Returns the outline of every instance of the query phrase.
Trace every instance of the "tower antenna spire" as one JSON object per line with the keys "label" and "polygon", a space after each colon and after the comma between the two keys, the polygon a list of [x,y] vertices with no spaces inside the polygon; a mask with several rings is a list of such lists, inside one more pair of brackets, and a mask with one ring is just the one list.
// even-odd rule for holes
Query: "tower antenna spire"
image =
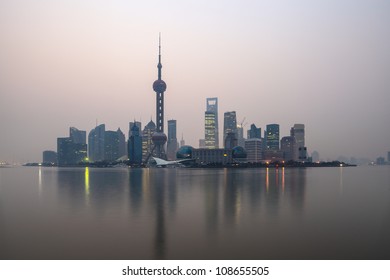
{"label": "tower antenna spire", "polygon": [[167,140],[167,138],[164,132],[164,93],[166,89],[166,83],[162,80],[161,75],[162,64],[161,63],[161,33],[159,33],[159,43],[158,66],[157,64],[158,72],[158,78],[153,84],[153,89],[156,94],[156,132],[152,135],[152,140],[156,149],[156,153],[157,157],[165,159],[166,157],[164,149],[164,146]]}
{"label": "tower antenna spire", "polygon": [[161,59],[161,33],[159,33],[159,50],[158,65],[157,64],[158,72],[158,80],[161,80],[161,73],[162,75],[161,71],[162,73],[161,68],[162,68]]}

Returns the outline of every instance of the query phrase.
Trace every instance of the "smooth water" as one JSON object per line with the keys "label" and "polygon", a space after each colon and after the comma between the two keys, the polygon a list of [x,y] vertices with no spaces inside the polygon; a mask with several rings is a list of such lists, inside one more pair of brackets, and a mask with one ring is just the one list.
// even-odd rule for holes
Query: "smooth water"
{"label": "smooth water", "polygon": [[65,168],[21,167],[0,169],[0,259],[390,259],[390,166],[365,167],[250,169],[177,169]]}

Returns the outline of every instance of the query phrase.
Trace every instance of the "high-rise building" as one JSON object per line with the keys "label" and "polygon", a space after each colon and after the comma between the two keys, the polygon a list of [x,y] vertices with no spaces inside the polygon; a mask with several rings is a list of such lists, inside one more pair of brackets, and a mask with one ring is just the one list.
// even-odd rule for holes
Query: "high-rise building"
{"label": "high-rise building", "polygon": [[57,145],[58,165],[61,166],[75,164],[74,159],[73,144],[74,144],[71,138],[69,137],[60,137],[58,138],[57,139]]}
{"label": "high-rise building", "polygon": [[247,153],[247,161],[249,162],[256,163],[261,161],[262,159],[262,155],[263,149],[262,140],[259,138],[250,138],[246,140],[245,141],[245,149]]}
{"label": "high-rise building", "polygon": [[218,147],[218,143],[216,140],[216,133],[217,133],[215,120],[216,120],[215,114],[217,113],[210,111],[206,111],[205,114],[205,147],[211,149],[219,148]]}
{"label": "high-rise building", "polygon": [[166,89],[166,83],[162,79],[162,73],[161,68],[162,70],[161,57],[161,41],[159,37],[159,50],[158,63],[157,67],[158,69],[158,78],[153,84],[153,89],[156,94],[156,132],[152,135],[152,140],[155,147],[156,156],[160,158],[166,159],[166,155],[165,153],[164,146],[167,141],[167,137],[164,132],[164,93]]}
{"label": "high-rise building", "polygon": [[297,146],[298,147],[305,147],[305,129],[304,124],[294,124],[290,131],[290,136],[294,136],[296,140]]}
{"label": "high-rise building", "polygon": [[215,96],[214,98],[207,98],[206,100],[205,123],[205,144],[206,148],[215,149],[215,148],[219,148],[219,137],[218,114],[218,100]]}
{"label": "high-rise building", "polygon": [[61,138],[57,138],[57,161],[59,166],[74,165],[76,165],[86,160],[87,156],[87,145],[85,144],[79,143],[75,143],[71,137],[59,137]]}
{"label": "high-rise building", "polygon": [[232,149],[238,145],[238,141],[236,135],[236,133],[230,132],[228,132],[226,137],[224,145],[225,149]]}
{"label": "high-rise building", "polygon": [[249,139],[256,138],[261,139],[261,128],[257,128],[255,124],[251,124],[250,128],[247,132],[247,138]]}
{"label": "high-rise building", "polygon": [[105,143],[104,156],[104,160],[111,162],[115,161],[120,157],[119,154],[119,136],[117,132],[115,131],[105,131]]}
{"label": "high-rise building", "polygon": [[74,143],[79,144],[86,144],[86,131],[78,130],[78,129],[74,127],[70,127],[69,133],[70,135],[70,137]]}
{"label": "high-rise building", "polygon": [[129,122],[129,127],[128,138],[130,138],[133,125],[135,124],[139,129],[139,132],[143,131],[142,130],[141,122],[137,121],[133,121],[135,122]]}
{"label": "high-rise building", "polygon": [[246,140],[244,136],[244,129],[243,124],[238,124],[237,127],[237,142],[239,146],[244,147],[245,145],[245,140]]}
{"label": "high-rise building", "polygon": [[100,124],[102,125],[97,126],[93,129],[90,132],[88,136],[88,155],[90,160],[93,161],[103,161],[105,158],[105,124]]}
{"label": "high-rise building", "polygon": [[167,158],[170,160],[174,160],[176,156],[176,152],[178,148],[177,133],[177,121],[175,120],[168,120],[168,132],[167,151]]}
{"label": "high-rise building", "polygon": [[140,130],[138,126],[134,123],[130,130],[130,136],[128,142],[128,153],[129,163],[133,165],[138,165],[142,163],[142,138],[140,134]]}
{"label": "high-rise building", "polygon": [[123,132],[122,132],[120,128],[119,127],[117,131],[118,137],[118,141],[119,139],[118,146],[119,144],[118,151],[118,158],[126,157],[127,155],[127,148],[125,136]]}
{"label": "high-rise building", "polygon": [[185,141],[183,137],[183,134],[182,137],[180,141],[180,147],[185,146]]}
{"label": "high-rise building", "polygon": [[267,150],[269,150],[278,151],[279,149],[279,124],[268,124],[266,127],[266,140]]}
{"label": "high-rise building", "polygon": [[389,165],[390,163],[390,151],[388,151],[387,156],[387,161]]}
{"label": "high-rise building", "polygon": [[296,141],[296,148],[298,151],[298,159],[303,161],[307,159],[307,149],[305,146],[305,129],[304,124],[293,124],[295,125],[291,128],[290,133],[291,136],[295,137]]}
{"label": "high-rise building", "polygon": [[294,162],[297,158],[296,140],[295,137],[291,136],[286,136],[281,139],[281,150],[283,154],[283,157],[285,161],[289,161],[294,160]]}
{"label": "high-rise building", "polygon": [[[142,132],[142,160],[145,162],[149,156],[152,152],[153,148],[152,136],[156,131],[156,127],[155,123],[151,120],[144,128]],[[152,154],[155,155],[155,154],[156,153]]]}
{"label": "high-rise building", "polygon": [[[230,111],[232,112],[225,112],[224,115],[224,142],[226,145],[226,138],[229,132],[230,133],[234,133],[236,139],[237,137],[237,129],[236,112],[234,111]],[[225,147],[226,149],[226,146]]]}

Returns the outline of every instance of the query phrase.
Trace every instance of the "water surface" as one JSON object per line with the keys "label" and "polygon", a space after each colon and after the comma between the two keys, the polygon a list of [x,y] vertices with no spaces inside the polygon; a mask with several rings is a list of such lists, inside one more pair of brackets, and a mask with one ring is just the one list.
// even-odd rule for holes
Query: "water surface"
{"label": "water surface", "polygon": [[63,168],[25,167],[0,169],[0,259],[390,259],[390,166],[370,167],[329,168],[230,169],[133,169]]}

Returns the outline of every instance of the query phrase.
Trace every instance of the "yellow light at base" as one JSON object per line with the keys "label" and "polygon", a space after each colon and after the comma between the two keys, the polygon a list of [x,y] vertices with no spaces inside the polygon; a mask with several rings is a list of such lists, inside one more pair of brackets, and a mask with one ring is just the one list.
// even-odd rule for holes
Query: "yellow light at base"
{"label": "yellow light at base", "polygon": [[87,166],[85,169],[85,193],[88,197],[89,193],[89,169]]}

